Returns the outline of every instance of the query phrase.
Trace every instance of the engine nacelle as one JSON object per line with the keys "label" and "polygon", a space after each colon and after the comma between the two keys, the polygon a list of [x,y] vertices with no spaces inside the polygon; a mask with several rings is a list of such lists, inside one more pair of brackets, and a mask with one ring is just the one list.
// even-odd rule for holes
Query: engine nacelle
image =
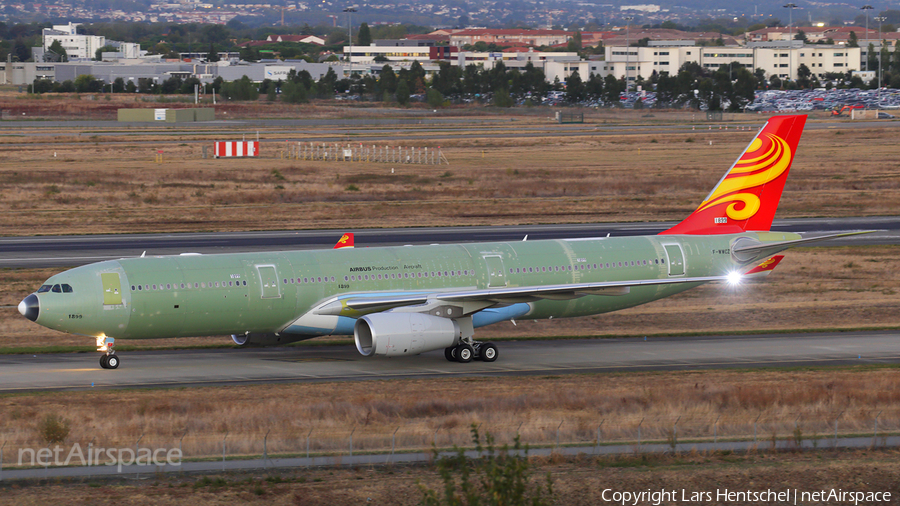
{"label": "engine nacelle", "polygon": [[418,313],[374,313],[358,319],[354,328],[354,336],[358,351],[364,356],[380,355],[394,356],[414,355],[458,345],[460,334],[460,328],[454,320]]}
{"label": "engine nacelle", "polygon": [[252,333],[248,334],[240,334],[231,336],[234,342],[238,345],[244,347],[256,347],[279,346],[310,338],[312,336],[294,336],[258,333]]}

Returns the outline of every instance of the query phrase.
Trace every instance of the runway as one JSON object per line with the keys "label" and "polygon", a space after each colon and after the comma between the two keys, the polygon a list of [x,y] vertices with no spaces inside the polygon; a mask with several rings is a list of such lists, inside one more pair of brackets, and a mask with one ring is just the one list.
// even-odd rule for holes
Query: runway
{"label": "runway", "polygon": [[[676,222],[647,222],[643,223],[611,223],[503,226],[369,229],[204,233],[96,235],[92,236],[0,237],[0,268],[71,267],[104,260],[138,256],[145,252],[149,255],[179,254],[188,252],[205,254],[262,251],[331,248],[344,232],[355,232],[357,247],[367,247],[414,244],[508,241],[550,239],[645,235],[654,235],[676,224]],[[880,217],[788,219],[775,220],[771,230],[790,232],[828,232],[879,229],[876,233],[819,243],[815,246],[900,244],[900,216]]]}
{"label": "runway", "polygon": [[120,353],[122,364],[118,370],[104,370],[99,367],[97,353],[22,355],[0,355],[0,393],[44,391],[291,383],[404,379],[440,379],[472,377],[523,376],[642,371],[841,365],[900,364],[900,331],[872,331],[782,335],[675,337],[641,339],[637,338],[499,342],[499,359],[492,363],[474,362],[467,364],[448,362],[441,351],[403,358],[361,357],[353,346],[301,346],[278,348],[148,351]]}

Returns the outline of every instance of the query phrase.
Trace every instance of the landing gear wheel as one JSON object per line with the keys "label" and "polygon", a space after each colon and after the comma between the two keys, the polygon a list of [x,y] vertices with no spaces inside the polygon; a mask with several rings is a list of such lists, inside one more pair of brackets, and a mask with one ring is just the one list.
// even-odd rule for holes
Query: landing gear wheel
{"label": "landing gear wheel", "polygon": [[456,348],[456,352],[457,360],[461,363],[467,363],[471,362],[473,357],[474,353],[473,347],[465,343],[460,345]]}
{"label": "landing gear wheel", "polygon": [[498,356],[498,351],[496,346],[492,343],[483,343],[480,348],[480,357],[482,361],[487,362],[492,362],[496,360]]}
{"label": "landing gear wheel", "polygon": [[457,361],[456,351],[456,347],[450,346],[452,347],[445,348],[444,353],[445,357],[448,361],[455,362]]}
{"label": "landing gear wheel", "polygon": [[119,365],[120,361],[117,355],[109,355],[107,359],[107,368],[110,369],[117,369]]}
{"label": "landing gear wheel", "polygon": [[100,362],[101,368],[105,369],[109,368],[108,364],[108,360],[109,356],[105,354],[102,354],[100,358]]}

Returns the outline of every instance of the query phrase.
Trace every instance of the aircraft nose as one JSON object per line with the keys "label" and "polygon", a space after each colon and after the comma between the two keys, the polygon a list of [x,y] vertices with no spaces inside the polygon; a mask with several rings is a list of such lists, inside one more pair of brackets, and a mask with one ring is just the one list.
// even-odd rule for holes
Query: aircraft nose
{"label": "aircraft nose", "polygon": [[32,321],[36,321],[39,315],[40,309],[38,297],[34,294],[31,294],[18,304],[18,309],[21,314]]}

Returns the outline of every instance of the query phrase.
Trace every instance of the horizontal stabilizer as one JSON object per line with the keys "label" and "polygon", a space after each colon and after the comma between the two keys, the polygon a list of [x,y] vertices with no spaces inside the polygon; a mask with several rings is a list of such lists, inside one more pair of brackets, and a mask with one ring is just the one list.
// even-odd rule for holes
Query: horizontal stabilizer
{"label": "horizontal stabilizer", "polygon": [[759,258],[771,256],[777,253],[793,247],[801,246],[821,241],[838,238],[865,234],[874,232],[874,230],[867,231],[858,231],[824,235],[793,240],[773,242],[756,242],[749,244],[742,242],[737,243],[732,249],[732,251],[736,257],[743,260],[750,261],[755,258]]}

